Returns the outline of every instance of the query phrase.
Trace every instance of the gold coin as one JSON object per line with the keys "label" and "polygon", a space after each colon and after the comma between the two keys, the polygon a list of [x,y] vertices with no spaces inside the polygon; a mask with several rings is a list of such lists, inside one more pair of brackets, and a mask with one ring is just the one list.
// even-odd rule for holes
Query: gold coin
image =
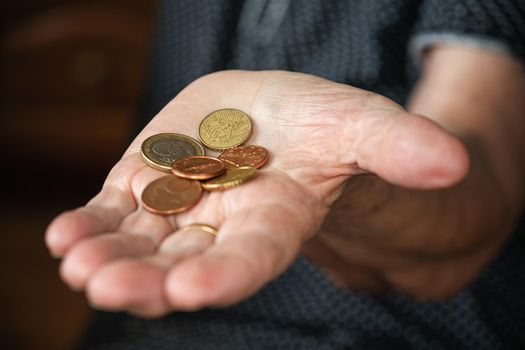
{"label": "gold coin", "polygon": [[239,186],[255,178],[257,174],[256,168],[248,166],[227,169],[225,173],[213,179],[206,181],[202,183],[202,187],[206,190],[211,191],[220,191]]}
{"label": "gold coin", "polygon": [[203,119],[199,126],[199,136],[203,144],[207,147],[216,150],[224,150],[242,145],[248,140],[252,132],[252,123],[247,114],[239,110],[233,109],[220,109],[209,114]]}
{"label": "gold coin", "polygon": [[205,155],[204,147],[196,140],[188,136],[174,133],[161,133],[149,137],[142,143],[141,150],[141,154],[146,163],[151,167],[158,170],[170,173],[173,162],[178,159],[191,156],[201,156]]}
{"label": "gold coin", "polygon": [[156,214],[169,215],[189,210],[192,207],[197,204],[202,195],[202,189],[199,182],[195,180],[190,180],[177,177],[173,175],[168,175],[155,180],[146,187],[142,194],[142,204],[145,209]]}

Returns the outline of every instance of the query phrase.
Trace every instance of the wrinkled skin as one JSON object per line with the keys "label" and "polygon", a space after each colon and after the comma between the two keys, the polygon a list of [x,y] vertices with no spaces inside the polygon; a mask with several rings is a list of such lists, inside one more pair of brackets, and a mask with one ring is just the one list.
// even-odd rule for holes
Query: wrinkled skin
{"label": "wrinkled skin", "polygon": [[[73,289],[85,290],[89,301],[98,309],[123,310],[146,317],[156,317],[171,311],[231,305],[251,295],[289,266],[301,249],[345,287],[374,292],[396,289],[419,298],[443,298],[462,290],[502,248],[523,208],[525,165],[525,98],[525,80],[522,67],[508,56],[454,48],[438,48],[426,60],[424,74],[409,104],[410,113],[386,98],[355,88],[299,73],[227,71],[208,75],[189,85],[151,121],[112,170],[100,193],[83,208],[61,214],[50,225],[45,239],[53,255],[65,257],[60,269],[63,278]],[[238,108],[251,115],[255,129],[249,144],[261,144],[270,150],[272,158],[256,180],[225,192],[207,193],[197,206],[185,213],[168,217],[152,215],[140,207],[140,194],[147,184],[164,174],[147,167],[139,156],[140,143],[150,135],[162,132],[177,132],[195,137],[200,120],[211,111],[224,107]],[[217,238],[198,229],[177,232],[180,227],[197,221],[221,228]]]}
{"label": "wrinkled skin", "polygon": [[[393,183],[416,188],[437,188],[453,184],[465,175],[468,165],[467,155],[461,143],[430,121],[408,113],[388,99],[368,92],[315,77],[296,73],[227,71],[206,76],[191,84],[165,107],[138,136],[110,173],[101,192],[84,207],[59,215],[48,228],[46,239],[53,255],[65,257],[61,269],[62,278],[73,288],[86,291],[89,301],[96,307],[112,310],[126,310],[139,315],[153,317],[174,310],[190,310],[208,306],[231,305],[251,295],[289,266],[298,253],[302,244],[316,232],[348,179],[358,174],[373,172]],[[223,192],[206,193],[198,205],[188,212],[168,217],[153,215],[140,207],[140,196],[146,185],[163,174],[146,166],[139,154],[141,142],[150,135],[162,132],[176,132],[196,137],[197,127],[202,118],[213,110],[226,107],[237,108],[251,114],[255,130],[248,143],[264,145],[271,153],[271,161],[260,173],[257,179],[240,187]],[[220,228],[218,239],[197,229],[175,234],[178,228],[194,222],[204,222]]]}
{"label": "wrinkled skin", "polygon": [[[375,292],[396,289],[422,299],[440,299],[454,295],[466,287],[501,250],[523,212],[525,193],[525,140],[523,136],[525,129],[525,74],[522,64],[509,55],[451,46],[438,46],[427,54],[422,74],[408,104],[408,109],[432,119],[455,134],[469,148],[470,168],[467,176],[460,182],[447,188],[421,191],[408,184],[396,186],[376,176],[370,175],[351,178],[344,192],[332,207],[319,232],[306,245],[304,250],[309,256],[323,266],[344,286]],[[416,165],[420,165],[420,159],[404,159]],[[413,172],[400,162],[397,167]]]}

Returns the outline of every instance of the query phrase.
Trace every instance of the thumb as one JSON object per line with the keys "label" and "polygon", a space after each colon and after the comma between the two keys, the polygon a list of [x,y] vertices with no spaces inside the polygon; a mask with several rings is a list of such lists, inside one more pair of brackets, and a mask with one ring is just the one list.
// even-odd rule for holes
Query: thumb
{"label": "thumb", "polygon": [[405,187],[419,189],[433,189],[451,186],[459,181],[466,175],[469,165],[468,153],[462,143],[455,137],[433,122],[421,116],[404,112],[395,116],[364,118],[360,118],[359,133],[356,143],[356,157],[358,166],[363,170],[374,173],[389,183]]}

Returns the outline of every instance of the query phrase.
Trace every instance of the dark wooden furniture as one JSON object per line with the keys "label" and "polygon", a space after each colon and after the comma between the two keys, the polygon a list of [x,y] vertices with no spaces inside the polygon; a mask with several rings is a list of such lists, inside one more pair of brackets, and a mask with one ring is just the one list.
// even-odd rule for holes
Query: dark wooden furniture
{"label": "dark wooden furniture", "polygon": [[44,244],[44,232],[47,225],[58,212],[83,204],[99,188],[108,169],[120,156],[131,135],[146,76],[146,65],[155,1],[90,0],[86,1],[60,0],[7,0],[0,3],[0,17],[2,28],[0,39],[0,147],[2,155],[2,200],[0,204],[0,242],[3,249],[0,255],[0,296],[3,314],[0,324],[0,332],[5,349],[40,349],[61,350],[70,349],[83,330],[88,319],[89,309],[82,293],[73,293],[60,281],[58,273],[59,261],[50,257]]}

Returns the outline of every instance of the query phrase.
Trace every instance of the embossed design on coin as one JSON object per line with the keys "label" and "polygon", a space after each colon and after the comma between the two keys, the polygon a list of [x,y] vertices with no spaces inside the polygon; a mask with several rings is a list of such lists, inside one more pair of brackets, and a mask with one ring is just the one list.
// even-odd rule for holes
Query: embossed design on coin
{"label": "embossed design on coin", "polygon": [[249,139],[252,131],[252,124],[250,119],[247,114],[239,110],[233,109],[221,109],[211,113],[203,119],[199,127],[199,137],[205,146],[217,150],[224,150],[242,145]]}
{"label": "embossed design on coin", "polygon": [[202,183],[202,187],[206,190],[211,191],[220,191],[239,186],[253,179],[257,176],[257,169],[253,167],[244,166],[246,167],[238,167],[225,170],[227,171],[222,175],[220,176]]}
{"label": "embossed design on coin", "polygon": [[224,163],[220,160],[215,158],[203,156],[195,156],[178,159],[174,162],[171,170],[174,175],[185,178],[199,180],[203,180],[213,178],[223,173],[226,169]]}
{"label": "embossed design on coin", "polygon": [[180,178],[172,175],[168,175],[160,178],[149,184],[142,193],[142,204],[145,209],[156,214],[169,215],[185,211],[194,206],[199,200],[202,195],[202,189],[198,181]]}
{"label": "embossed design on coin", "polygon": [[260,168],[268,162],[269,158],[269,154],[268,150],[261,146],[253,145],[247,146],[242,146],[230,149],[223,152],[218,158],[224,162],[226,168],[230,168],[244,166],[251,166],[256,168]]}
{"label": "embossed design on coin", "polygon": [[192,156],[201,156],[205,154],[205,151],[202,145],[196,140],[188,136],[174,133],[161,133],[148,138],[142,143],[141,150],[141,154],[146,163],[152,168],[166,172],[171,172],[171,166],[175,160],[185,157]]}

